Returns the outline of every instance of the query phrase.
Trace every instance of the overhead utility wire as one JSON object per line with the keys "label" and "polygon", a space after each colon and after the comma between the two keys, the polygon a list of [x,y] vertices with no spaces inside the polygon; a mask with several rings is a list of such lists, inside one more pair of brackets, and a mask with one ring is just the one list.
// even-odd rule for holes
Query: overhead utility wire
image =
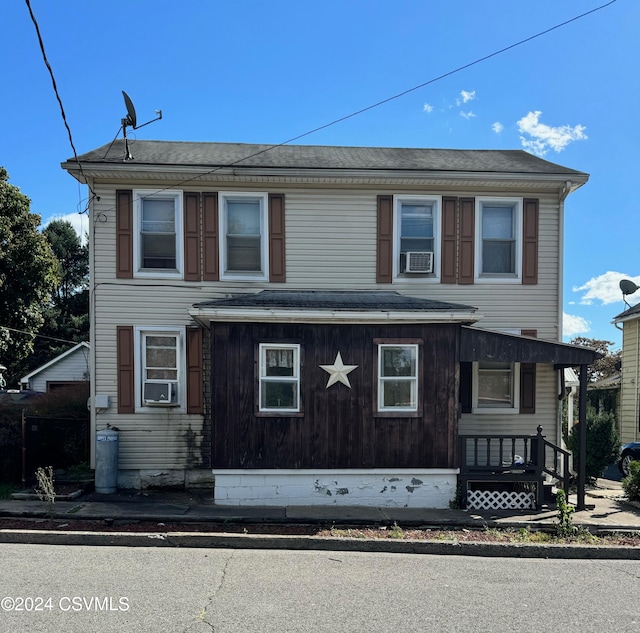
{"label": "overhead utility wire", "polygon": [[171,187],[166,187],[158,190],[154,193],[160,193],[188,183],[226,168],[232,167],[242,162],[320,131],[369,111],[450,76],[501,54],[549,33],[614,4],[618,0],[612,0],[607,3],[581,14],[501,49],[420,84],[347,115],[341,117],[330,122],[303,133],[277,144],[271,145],[228,164],[220,166],[181,181]]}
{"label": "overhead utility wire", "polygon": [[29,0],[25,0],[30,16],[35,28],[43,58],[45,64],[50,75],[54,92],[60,108],[62,118],[68,134],[69,140],[75,159],[79,166],[80,171],[92,195],[97,197],[89,184],[78,157],[69,125],[66,116],[64,108],[57,86],[54,74],[51,66],[48,60],[44,46],[38,23],[34,14]]}
{"label": "overhead utility wire", "polygon": [[58,342],[76,345],[78,344],[78,341],[73,341],[39,334],[18,329],[0,325],[0,329],[2,329],[22,334],[28,335],[35,338],[42,338],[52,340]]}

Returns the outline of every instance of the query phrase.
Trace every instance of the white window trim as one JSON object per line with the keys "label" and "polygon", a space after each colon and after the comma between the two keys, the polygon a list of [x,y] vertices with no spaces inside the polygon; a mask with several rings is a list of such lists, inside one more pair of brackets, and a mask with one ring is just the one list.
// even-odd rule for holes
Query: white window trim
{"label": "white window trim", "polygon": [[[133,191],[134,225],[135,236],[133,242],[134,277],[145,278],[169,278],[174,279],[183,277],[183,208],[182,204],[183,196],[182,190],[159,191],[155,190],[142,190],[138,189]],[[172,270],[156,269],[145,269],[141,267],[141,244],[142,198],[174,199],[175,211],[176,254],[176,269]]]}
{"label": "white window trim", "polygon": [[[134,326],[134,355],[135,377],[135,411],[158,414],[163,412],[180,413],[186,413],[186,353],[184,328],[160,326]],[[177,342],[177,350],[178,378],[176,382],[178,391],[177,406],[170,407],[144,406],[142,397],[143,393],[142,387],[144,379],[143,372],[143,357],[144,351],[142,347],[144,339],[147,334],[176,336]]]}
{"label": "white window trim", "polygon": [[[259,383],[258,404],[258,410],[262,413],[301,413],[301,407],[300,395],[301,389],[301,373],[300,344],[259,343],[259,374],[258,379]],[[297,396],[296,394],[297,407],[287,408],[262,407],[262,396],[263,380],[274,382],[287,382],[296,381]],[[266,376],[263,372],[263,351],[268,349],[279,350],[290,349],[294,351],[294,371],[293,376],[280,377],[274,376]]]}
{"label": "white window trim", "polygon": [[[442,196],[424,195],[402,195],[393,195],[394,220],[393,225],[393,282],[408,283],[412,282],[425,283],[440,283],[441,255],[441,236]],[[433,203],[434,243],[434,258],[433,263],[434,273],[426,274],[406,274],[399,270],[400,254],[400,243],[401,237],[400,214],[401,204],[413,202],[418,204]]]}
{"label": "white window trim", "polygon": [[[476,198],[475,207],[475,279],[475,283],[520,284],[522,276],[522,233],[523,211],[523,198],[497,197],[484,197]],[[515,211],[515,240],[516,244],[515,255],[515,274],[482,273],[482,207],[488,203],[496,203],[500,205],[514,205]]]}
{"label": "white window trim", "polygon": [[[219,252],[220,260],[220,280],[268,281],[269,275],[269,250],[268,196],[267,192],[233,192],[219,191],[219,224],[220,246]],[[226,220],[227,216],[226,202],[230,199],[260,200],[261,224],[261,273],[243,272],[227,272]]]}
{"label": "white window trim", "polygon": [[472,394],[473,398],[472,405],[472,414],[483,414],[499,415],[510,414],[508,415],[519,414],[520,394],[520,363],[512,363],[513,369],[513,407],[482,407],[478,405],[478,376],[479,362],[473,362],[472,369]]}
{"label": "white window trim", "polygon": [[[379,343],[377,346],[377,412],[409,412],[414,413],[419,410],[420,394],[420,350],[418,344],[397,342],[398,343]],[[383,392],[382,385],[384,378],[382,375],[382,349],[390,347],[401,347],[412,348],[415,350],[416,366],[416,376],[410,379],[407,377],[392,377],[395,379],[399,378],[407,381],[412,380],[415,384],[415,407],[385,407],[383,404]]]}

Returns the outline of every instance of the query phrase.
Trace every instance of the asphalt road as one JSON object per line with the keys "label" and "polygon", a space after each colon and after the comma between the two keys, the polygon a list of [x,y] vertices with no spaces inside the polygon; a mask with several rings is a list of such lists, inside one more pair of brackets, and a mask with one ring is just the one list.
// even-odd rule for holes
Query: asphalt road
{"label": "asphalt road", "polygon": [[547,560],[332,552],[51,546],[2,544],[0,548],[0,632],[59,633],[125,632],[182,633],[390,632],[399,633],[426,631],[437,633],[563,631],[637,633],[640,623],[637,598],[640,593],[640,561]]}

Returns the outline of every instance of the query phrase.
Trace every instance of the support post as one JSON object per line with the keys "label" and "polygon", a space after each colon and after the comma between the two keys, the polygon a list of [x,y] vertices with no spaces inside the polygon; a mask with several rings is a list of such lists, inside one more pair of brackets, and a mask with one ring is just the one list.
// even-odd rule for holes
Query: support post
{"label": "support post", "polygon": [[587,389],[587,364],[580,365],[579,410],[579,462],[577,488],[577,511],[586,510],[585,499],[586,469],[586,454],[587,450],[586,435]]}

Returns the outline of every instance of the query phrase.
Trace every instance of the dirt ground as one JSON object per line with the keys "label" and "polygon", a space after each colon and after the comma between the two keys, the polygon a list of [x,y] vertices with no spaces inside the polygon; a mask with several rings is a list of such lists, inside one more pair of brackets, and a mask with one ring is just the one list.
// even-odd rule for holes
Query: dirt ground
{"label": "dirt ground", "polygon": [[640,547],[640,533],[624,533],[602,536],[597,536],[583,530],[570,538],[559,539],[553,533],[529,531],[525,528],[517,530],[477,529],[461,529],[451,530],[403,528],[397,525],[364,527],[360,526],[347,526],[333,527],[299,524],[257,524],[198,522],[172,523],[118,520],[42,519],[8,517],[0,519],[0,530],[31,530],[153,533],[185,532],[290,535],[359,539],[433,540],[438,541],[527,543],[570,543]]}

